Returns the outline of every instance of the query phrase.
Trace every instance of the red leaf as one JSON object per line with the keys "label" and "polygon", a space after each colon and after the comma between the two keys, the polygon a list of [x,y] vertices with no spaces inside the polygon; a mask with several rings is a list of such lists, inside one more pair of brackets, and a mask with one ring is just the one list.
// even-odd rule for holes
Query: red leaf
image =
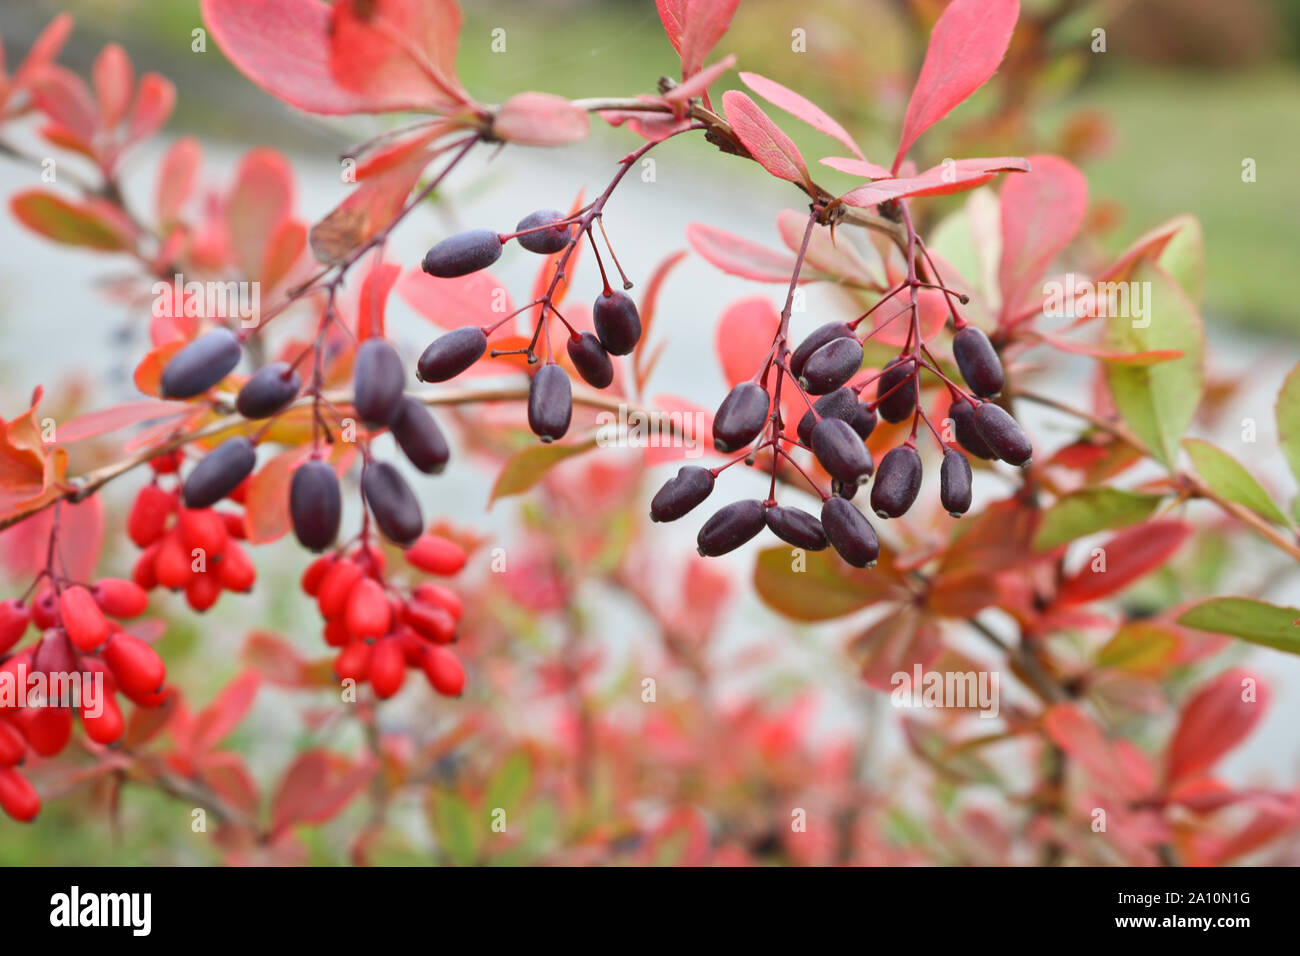
{"label": "red leaf", "polygon": [[461,14],[455,0],[340,0],[334,6],[330,31],[332,71],[340,85],[377,99],[404,101],[409,109],[437,108],[438,112],[448,112],[470,101],[455,72],[456,49],[461,25]]}
{"label": "red leaf", "polygon": [[715,347],[723,373],[729,387],[752,378],[758,373],[771,348],[772,341],[780,321],[779,313],[766,297],[756,296],[739,300],[728,306],[721,318],[715,332]]}
{"label": "red leaf", "polygon": [[[1240,743],[1262,717],[1270,699],[1266,685],[1253,675],[1235,667],[1208,681],[1184,706],[1166,754],[1166,778],[1169,788],[1185,779],[1208,771],[1221,757]],[[1254,700],[1244,700],[1246,682],[1250,682],[1254,692]]]}
{"label": "red leaf", "polygon": [[231,247],[236,261],[245,276],[252,278],[259,277],[269,241],[275,228],[290,215],[294,202],[294,178],[292,169],[286,158],[274,149],[262,147],[251,150],[242,158],[236,174],[236,181],[228,202],[227,213]]}
{"label": "red leaf", "polygon": [[63,479],[66,468],[66,452],[57,448],[51,449],[44,441],[38,410],[44,391],[39,387],[33,392],[31,405],[27,411],[10,421],[1,423],[0,432],[0,517],[7,514],[16,507],[50,495],[55,490],[50,487]]}
{"label": "red leaf", "polygon": [[277,685],[293,688],[307,686],[309,664],[291,643],[275,635],[263,632],[255,632],[249,635],[241,652],[241,660],[246,667],[253,668],[265,679]]}
{"label": "red leaf", "polygon": [[379,173],[366,176],[348,198],[324,218],[312,226],[309,235],[309,243],[316,258],[323,263],[338,263],[391,224],[404,205],[407,197],[419,179],[425,167],[436,155],[435,151],[420,149]]}
{"label": "red leaf", "polygon": [[332,8],[322,0],[201,0],[202,17],[227,58],[248,78],[270,94],[302,110],[322,114],[344,114],[364,112],[382,112],[420,107],[424,103],[411,103],[401,92],[364,94],[339,84],[331,71],[329,33]]}
{"label": "red leaf", "polygon": [[1158,520],[1135,526],[1118,533],[1101,545],[1105,558],[1104,570],[1093,571],[1096,559],[1090,557],[1085,566],[1064,582],[1059,590],[1056,603],[1061,605],[1082,604],[1119,592],[1166,562],[1179,548],[1191,532],[1191,526],[1176,520]]}
{"label": "red leaf", "polygon": [[686,236],[694,250],[716,267],[727,273],[759,281],[788,283],[794,267],[795,257],[784,252],[769,249],[742,237],[705,224],[691,223],[686,227]]}
{"label": "red leaf", "polygon": [[735,55],[728,55],[721,60],[704,69],[677,85],[664,95],[663,100],[677,107],[682,107],[691,99],[706,93],[710,85],[735,65],[736,59]]}
{"label": "red leaf", "polygon": [[1032,171],[1008,180],[1001,191],[1002,254],[999,275],[1003,320],[1019,313],[1052,262],[1066,246],[1081,226],[1087,208],[1087,182],[1083,175],[1067,161],[1054,156],[1041,155],[1029,157]]}
{"label": "red leaf", "polygon": [[909,196],[924,196],[948,194],[972,189],[990,181],[998,171],[1028,171],[1028,163],[1023,159],[1011,157],[951,160],[929,169],[914,177],[879,180],[851,191],[842,197],[843,201],[854,206],[873,206],[887,200]]}
{"label": "red leaf", "polygon": [[60,52],[72,30],[74,23],[73,17],[67,13],[60,13],[41,32],[31,46],[24,60],[15,71],[7,89],[0,90],[0,104],[3,104],[6,95],[29,86],[33,81]]}
{"label": "red leaf", "polygon": [[15,217],[31,230],[53,241],[105,251],[118,251],[130,248],[133,229],[116,208],[105,200],[70,201],[45,190],[33,188],[21,191],[11,197],[10,206]]}
{"label": "red leaf", "polygon": [[[884,269],[877,255],[874,263],[868,263],[857,247],[840,232],[837,242],[829,227],[816,225],[811,234],[805,258],[806,265],[834,280],[847,282],[866,288],[881,288],[882,277],[874,269]],[[793,252],[797,252],[806,230],[808,215],[798,210],[786,209],[778,213],[777,225],[786,246]],[[874,248],[864,244],[869,250]]]}
{"label": "red leaf", "polygon": [[199,763],[198,772],[206,784],[228,804],[243,813],[250,816],[257,813],[260,800],[258,787],[242,756],[233,752],[217,752],[206,754]]}
{"label": "red leaf", "polygon": [[732,90],[722,96],[727,119],[735,133],[756,161],[775,177],[809,187],[811,182],[805,161],[795,145],[745,93]]}
{"label": "red leaf", "polygon": [[538,92],[524,92],[511,97],[500,109],[493,120],[492,132],[499,140],[534,146],[561,146],[581,141],[589,132],[589,120],[585,111],[573,105],[564,97]]}
{"label": "red leaf", "polygon": [[904,156],[920,135],[964,100],[993,75],[1006,52],[1019,12],[1019,0],[953,0],[934,27],[920,75],[907,108],[899,148],[892,167],[897,170]]}
{"label": "red leaf", "polygon": [[[680,423],[684,434],[682,441],[656,445],[652,444],[645,448],[645,462],[647,467],[684,460],[697,461],[701,451],[711,448],[712,413],[698,405],[672,395],[660,395],[653,398],[651,406],[668,417],[669,422]],[[693,608],[698,606],[687,596],[687,600]]]}
{"label": "red leaf", "polygon": [[618,127],[626,124],[635,133],[650,142],[659,142],[689,127],[692,121],[688,118],[678,119],[669,113],[651,113],[628,110],[601,110],[598,115],[612,126]]}
{"label": "red leaf", "polygon": [[157,221],[162,224],[170,224],[179,218],[182,206],[192,194],[202,159],[202,149],[194,137],[182,137],[172,144],[164,156],[159,169],[155,194],[155,205]]}
{"label": "red leaf", "polygon": [[122,404],[80,415],[57,428],[55,439],[61,444],[67,444],[110,433],[140,423],[166,418],[171,419],[188,413],[193,408],[186,403],[152,400],[142,400]]}
{"label": "red leaf", "polygon": [[[680,43],[673,42],[682,58],[682,76],[686,79],[700,70],[709,54],[726,32],[740,0],[685,0],[676,5],[680,23]],[[664,13],[662,5],[659,12],[663,19]]]}
{"label": "red leaf", "polygon": [[385,307],[388,296],[400,272],[400,266],[393,263],[382,263],[377,261],[367,273],[361,285],[358,300],[357,339],[361,341],[373,337],[385,337]]}
{"label": "red leaf", "polygon": [[848,174],[870,179],[884,179],[893,178],[892,172],[886,168],[862,159],[838,157],[827,157],[820,159],[821,163],[831,168]]}
{"label": "red leaf", "polygon": [[167,79],[157,74],[150,73],[143,76],[132,108],[128,131],[128,141],[138,142],[153,135],[163,127],[174,109],[176,94],[175,86]]}
{"label": "red leaf", "polygon": [[101,123],[105,128],[114,129],[126,114],[134,84],[134,75],[131,61],[121,46],[115,43],[110,43],[104,47],[94,61],[92,72],[92,78]]}
{"label": "red leaf", "polygon": [[[84,581],[93,579],[104,540],[105,522],[102,498],[96,495],[75,504],[65,502],[59,506],[60,532],[57,541],[59,567],[66,567],[68,576],[74,580]],[[13,578],[29,578],[45,567],[53,521],[53,509],[47,508],[0,534],[0,551],[6,569]]]}
{"label": "red leaf", "polygon": [[[658,263],[648,279],[640,300],[638,309],[642,326],[642,342],[648,341],[656,312],[659,293],[663,283],[672,269],[688,255],[684,249],[670,254]],[[643,348],[635,351],[632,357],[639,390],[644,385],[650,369],[645,365],[648,350]]]}
{"label": "red leaf", "polygon": [[471,325],[489,325],[514,311],[513,304],[505,287],[487,271],[480,271],[460,278],[442,279],[431,277],[418,268],[411,268],[401,279],[397,286],[398,293],[416,312],[434,324],[447,329],[453,329]]}
{"label": "red leaf", "polygon": [[339,813],[374,774],[376,766],[370,762],[354,766],[340,756],[317,750],[303,752],[286,773],[274,797],[272,807],[272,831],[278,831],[295,823],[324,823]]}
{"label": "red leaf", "polygon": [[273,289],[292,272],[307,246],[307,227],[301,221],[287,219],[280,222],[269,237],[260,270],[260,280],[269,289]]}
{"label": "red leaf", "polygon": [[657,11],[669,40],[675,51],[680,55],[687,11],[690,0],[656,0]]}
{"label": "red leaf", "polygon": [[1136,799],[1144,796],[1139,781],[1130,780],[1125,773],[1117,752],[1094,721],[1076,704],[1056,704],[1043,716],[1043,728],[1049,739],[1069,756],[1080,763],[1094,780],[1120,795]]}
{"label": "red leaf", "polygon": [[213,749],[243,720],[253,703],[261,683],[260,675],[253,671],[246,671],[229,683],[207,707],[195,717],[191,733],[192,752],[196,754]]}
{"label": "red leaf", "polygon": [[290,530],[291,524],[288,508],[289,485],[296,467],[311,454],[308,445],[286,449],[274,456],[250,478],[246,493],[244,518],[248,541],[255,544],[266,543],[280,538]]}
{"label": "red leaf", "polygon": [[34,105],[62,131],[61,137],[69,140],[68,146],[88,151],[94,139],[97,125],[96,104],[86,84],[74,73],[58,65],[49,65],[36,77],[32,97]]}
{"label": "red leaf", "polygon": [[741,80],[756,93],[773,104],[848,147],[860,161],[865,162],[861,149],[841,125],[809,100],[779,83],[757,74],[743,71],[739,73]]}
{"label": "red leaf", "polygon": [[1065,352],[1090,356],[1109,362],[1127,365],[1151,365],[1180,358],[1184,353],[1180,350],[1154,350],[1139,352],[1120,352],[1095,344],[1043,333],[1038,336],[1042,342],[1052,347]]}

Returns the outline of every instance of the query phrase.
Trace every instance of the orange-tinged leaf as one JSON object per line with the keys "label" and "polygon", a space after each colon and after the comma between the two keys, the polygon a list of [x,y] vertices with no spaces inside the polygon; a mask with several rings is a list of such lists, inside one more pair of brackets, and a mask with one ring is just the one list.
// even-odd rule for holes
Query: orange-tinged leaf
{"label": "orange-tinged leaf", "polygon": [[10,198],[10,206],[15,217],[31,230],[56,242],[108,252],[129,249],[133,240],[133,228],[111,204],[101,200],[70,201],[43,189],[34,188],[20,191]]}

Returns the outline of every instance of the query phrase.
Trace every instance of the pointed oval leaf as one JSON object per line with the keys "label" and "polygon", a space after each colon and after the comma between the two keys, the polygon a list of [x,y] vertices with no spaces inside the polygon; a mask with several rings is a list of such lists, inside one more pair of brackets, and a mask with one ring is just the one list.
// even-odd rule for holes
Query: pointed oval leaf
{"label": "pointed oval leaf", "polygon": [[722,96],[727,119],[735,133],[755,160],[774,176],[810,188],[811,181],[805,161],[793,141],[771,121],[757,104],[743,92],[732,90]]}
{"label": "pointed oval leaf", "polygon": [[779,83],[755,73],[741,71],[738,77],[751,89],[766,100],[843,144],[862,162],[867,166],[862,151],[848,133],[840,124],[809,100]]}
{"label": "pointed oval leaf", "polygon": [[1288,524],[1286,517],[1259,482],[1232,456],[1208,442],[1198,439],[1187,439],[1182,443],[1192,460],[1197,472],[1214,491],[1225,498],[1252,510],[1269,520],[1284,526]]}
{"label": "pointed oval leaf", "polygon": [[1275,605],[1243,597],[1223,597],[1201,602],[1185,612],[1178,619],[1179,624],[1199,630],[1230,635],[1239,639],[1295,654],[1300,654],[1300,609]]}

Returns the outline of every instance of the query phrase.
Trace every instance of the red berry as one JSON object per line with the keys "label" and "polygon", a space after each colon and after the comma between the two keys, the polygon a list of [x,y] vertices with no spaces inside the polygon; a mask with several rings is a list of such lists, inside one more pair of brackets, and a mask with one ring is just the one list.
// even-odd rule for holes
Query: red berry
{"label": "red berry", "polygon": [[323,631],[323,638],[329,646],[342,648],[352,640],[352,636],[348,629],[345,618],[336,618],[326,621]]}
{"label": "red berry", "polygon": [[429,606],[418,601],[412,601],[406,605],[403,611],[403,621],[424,637],[439,644],[449,643],[455,638],[456,622],[449,612],[440,607]]}
{"label": "red berry", "polygon": [[31,614],[33,623],[42,630],[58,625],[58,604],[57,599],[53,591],[45,588],[31,605]]}
{"label": "red berry", "polygon": [[183,457],[179,450],[174,450],[168,453],[151,458],[149,465],[156,474],[166,474],[178,472]]}
{"label": "red berry", "polygon": [[317,596],[318,606],[323,617],[329,619],[339,617],[344,613],[350,591],[363,575],[362,569],[354,562],[346,559],[337,561],[327,572],[321,582]]}
{"label": "red berry", "polygon": [[138,557],[132,570],[131,580],[145,591],[149,591],[158,586],[155,567],[157,556],[162,544],[159,541],[151,545]]}
{"label": "red berry", "polygon": [[345,612],[345,617],[349,633],[355,638],[381,637],[388,632],[391,622],[391,614],[388,600],[382,585],[374,578],[364,578],[356,583],[349,592]]}
{"label": "red berry", "polygon": [[70,739],[72,731],[72,712],[66,707],[46,706],[39,708],[26,708],[20,711],[23,731],[33,752],[44,757],[51,757],[61,752],[66,746]]}
{"label": "red berry", "polygon": [[39,796],[29,782],[15,770],[7,768],[0,768],[0,805],[9,816],[20,822],[29,822],[37,816],[41,806]]}
{"label": "red berry", "polygon": [[222,554],[228,541],[228,534],[224,522],[216,512],[206,509],[190,509],[182,508],[178,514],[177,526],[180,531],[182,542],[191,554],[196,550],[201,550],[209,562],[215,557]]}
{"label": "red berry", "polygon": [[79,657],[66,632],[61,628],[47,629],[32,655],[31,671],[51,675],[73,674],[79,670]]}
{"label": "red berry", "polygon": [[31,611],[27,606],[15,599],[8,599],[0,603],[0,654],[4,654],[21,639],[30,623],[31,619]]}
{"label": "red berry", "polygon": [[130,619],[142,614],[147,607],[148,596],[145,590],[135,582],[116,578],[103,578],[93,583],[92,592],[95,601],[105,613],[119,619]]}
{"label": "red berry", "polygon": [[406,559],[414,566],[430,573],[446,576],[457,574],[464,566],[468,557],[465,551],[459,544],[449,539],[430,534],[423,534],[405,553]]}
{"label": "red berry", "polygon": [[221,582],[216,570],[195,575],[185,589],[186,599],[191,608],[197,612],[204,612],[213,606],[219,598],[222,590]]}
{"label": "red berry", "polygon": [[101,700],[98,715],[91,715],[83,704],[81,711],[82,724],[88,737],[97,743],[105,745],[113,743],[121,737],[124,729],[124,720],[121,710],[114,697],[106,693]]}
{"label": "red berry", "polygon": [[228,590],[238,592],[247,592],[253,587],[256,577],[256,569],[246,550],[233,541],[228,543],[218,563],[217,572],[221,586]]}
{"label": "red berry", "polygon": [[89,591],[79,584],[63,589],[59,598],[59,606],[62,623],[69,637],[79,650],[90,652],[99,647],[109,634],[108,624],[102,611]]}
{"label": "red berry", "polygon": [[27,745],[26,740],[18,729],[8,720],[0,719],[0,768],[14,767],[26,757]]}
{"label": "red berry", "polygon": [[353,680],[359,683],[365,681],[368,673],[372,649],[371,645],[363,641],[353,641],[342,650],[335,661],[334,669],[335,673],[340,680]]}
{"label": "red berry", "polygon": [[312,562],[303,573],[300,583],[301,589],[308,595],[314,597],[318,595],[322,582],[326,574],[335,564],[338,560],[332,555],[323,555]]}
{"label": "red berry", "polygon": [[179,590],[185,588],[195,575],[192,565],[191,553],[184,547],[179,529],[172,528],[161,540],[154,566],[154,572],[158,583],[171,590]]}
{"label": "red berry", "polygon": [[426,583],[416,587],[412,593],[414,598],[419,601],[446,610],[454,619],[459,620],[463,613],[463,601],[457,593],[446,587],[435,583]]}
{"label": "red berry", "polygon": [[153,648],[134,636],[124,633],[118,633],[111,638],[102,654],[120,688],[134,699],[138,697],[147,698],[162,687],[166,676],[166,668],[161,658]]}
{"label": "red berry", "polygon": [[162,536],[169,516],[175,504],[175,495],[151,484],[144,487],[138,493],[128,517],[127,526],[128,535],[136,545],[143,548],[147,547]]}
{"label": "red berry", "polygon": [[218,513],[224,525],[229,538],[243,540],[247,539],[247,530],[243,514],[239,512],[222,511]]}
{"label": "red berry", "polygon": [[402,641],[394,636],[379,641],[374,645],[369,662],[369,680],[377,696],[381,699],[387,699],[399,691],[405,679],[406,661]]}
{"label": "red berry", "polygon": [[437,692],[445,696],[461,696],[465,683],[465,674],[462,666],[455,654],[445,648],[435,646],[427,649],[422,662],[422,667],[430,683]]}

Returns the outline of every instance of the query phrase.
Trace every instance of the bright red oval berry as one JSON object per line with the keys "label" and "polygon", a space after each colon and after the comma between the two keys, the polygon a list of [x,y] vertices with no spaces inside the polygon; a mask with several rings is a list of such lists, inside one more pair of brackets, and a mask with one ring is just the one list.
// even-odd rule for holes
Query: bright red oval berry
{"label": "bright red oval berry", "polygon": [[417,601],[446,610],[454,619],[459,620],[463,613],[463,602],[460,596],[449,588],[435,583],[423,583],[413,590],[413,596]]}
{"label": "bright red oval berry", "polygon": [[15,770],[8,768],[0,768],[0,807],[11,817],[19,822],[29,822],[37,816],[41,806],[38,794],[29,782]]}
{"label": "bright red oval berry", "polygon": [[449,612],[440,607],[436,607],[417,601],[410,601],[403,609],[402,617],[404,622],[424,637],[439,644],[449,643],[455,638],[456,621]]}
{"label": "bright red oval berry", "polygon": [[323,555],[310,563],[304,572],[300,581],[301,589],[308,595],[314,597],[318,595],[323,580],[327,573],[337,561],[335,555]]}
{"label": "bright red oval berry", "polygon": [[179,530],[174,528],[163,537],[160,543],[154,566],[154,572],[158,583],[171,590],[179,590],[186,587],[194,576],[191,553],[186,549]]}
{"label": "bright red oval berry", "polygon": [[133,697],[148,697],[161,688],[166,678],[166,668],[161,658],[153,648],[138,638],[125,633],[118,633],[111,638],[102,655],[120,688]]}
{"label": "bright red oval berry", "polygon": [[191,509],[181,508],[178,514],[177,526],[180,531],[182,541],[188,551],[202,550],[209,562],[224,551],[229,537],[223,520],[218,513],[207,509]]}
{"label": "bright red oval berry", "polygon": [[94,582],[91,592],[95,601],[103,612],[119,619],[130,619],[142,614],[148,606],[148,595],[144,588],[133,581],[114,578],[104,578]]}
{"label": "bright red oval berry", "polygon": [[465,566],[467,555],[464,548],[452,540],[432,534],[424,534],[409,548],[405,551],[405,558],[414,566],[429,573],[448,576],[458,573]]}
{"label": "bright red oval berry", "polygon": [[216,570],[195,575],[185,589],[186,601],[194,611],[201,613],[212,607],[220,597],[222,590],[220,578]]}
{"label": "bright red oval berry", "polygon": [[437,692],[445,696],[459,696],[463,693],[465,682],[465,674],[461,663],[455,654],[445,648],[433,646],[427,649],[422,661],[422,668],[429,682]]}
{"label": "bright red oval berry", "polygon": [[334,671],[339,680],[353,680],[359,683],[365,681],[369,672],[369,668],[372,651],[372,646],[364,641],[353,641],[343,649],[335,660]]}
{"label": "bright red oval berry", "polygon": [[27,745],[26,740],[18,729],[8,720],[0,719],[0,768],[14,767],[26,757]]}
{"label": "bright red oval berry", "polygon": [[58,625],[58,602],[53,590],[47,588],[42,591],[31,605],[31,614],[33,623],[42,630]]}
{"label": "bright red oval berry", "polygon": [[80,714],[83,726],[89,738],[99,744],[108,745],[120,739],[124,730],[124,720],[121,710],[114,697],[106,693],[96,703],[98,707],[92,708],[82,707]]}
{"label": "bright red oval berry", "polygon": [[0,654],[5,653],[21,639],[30,623],[31,619],[31,611],[26,605],[15,599],[8,599],[0,603]]}
{"label": "bright red oval berry", "polygon": [[103,643],[109,633],[108,624],[102,611],[89,591],[80,584],[63,589],[59,597],[59,610],[63,626],[69,637],[78,649],[87,652],[93,651]]}
{"label": "bright red oval berry", "polygon": [[402,641],[394,636],[379,641],[374,645],[369,662],[369,681],[379,699],[389,699],[399,691],[405,679],[406,661]]}
{"label": "bright red oval berry", "polygon": [[228,543],[217,564],[217,573],[222,587],[233,592],[248,592],[253,586],[256,579],[256,568],[247,552],[234,541]]}
{"label": "bright red oval berry", "polygon": [[127,527],[128,535],[137,546],[144,548],[161,538],[176,501],[175,495],[151,484],[143,487],[137,495],[128,516]]}
{"label": "bright red oval berry", "polygon": [[33,752],[43,757],[51,757],[61,752],[70,740],[72,731],[72,712],[66,707],[45,706],[40,708],[28,708],[21,712],[22,729]]}
{"label": "bright red oval berry", "polygon": [[339,560],[325,573],[316,598],[321,615],[327,619],[340,617],[344,612],[351,589],[362,577],[362,569],[355,563],[349,560]]}
{"label": "bright red oval berry", "polygon": [[345,617],[349,633],[355,638],[381,637],[388,632],[391,622],[391,612],[383,586],[374,578],[366,578],[357,582],[350,590],[346,604]]}
{"label": "bright red oval berry", "polygon": [[130,580],[147,592],[158,586],[155,568],[157,556],[160,549],[160,542],[155,542],[139,555],[133,567]]}

